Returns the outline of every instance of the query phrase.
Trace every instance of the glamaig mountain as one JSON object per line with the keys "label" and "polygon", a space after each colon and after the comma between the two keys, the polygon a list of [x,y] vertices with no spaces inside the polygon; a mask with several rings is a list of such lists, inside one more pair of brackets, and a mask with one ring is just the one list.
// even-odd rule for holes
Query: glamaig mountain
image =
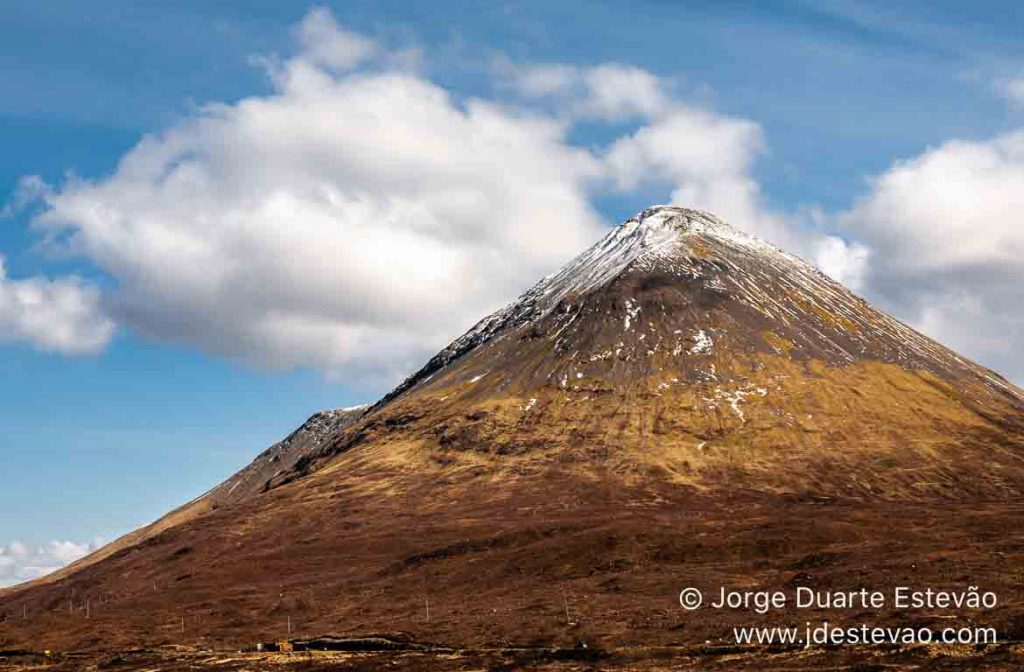
{"label": "glamaig mountain", "polygon": [[[983,585],[1002,599],[985,617],[1011,639],[1023,623],[1014,599],[1024,540],[1012,530],[1024,485],[1024,393],[1004,379],[889,317],[800,259],[735,229],[709,213],[660,205],[637,214],[505,308],[483,319],[380,401],[368,407],[319,414],[211,492],[50,577],[0,593],[0,648],[75,650],[181,644],[236,648],[301,636],[386,637],[454,646],[686,646],[725,642],[732,626],[759,623],[750,612],[686,611],[677,603],[681,588],[730,586],[851,588],[902,585]],[[883,615],[898,623],[929,624],[940,616],[908,612]],[[865,614],[829,612],[828,618],[856,621]]]}

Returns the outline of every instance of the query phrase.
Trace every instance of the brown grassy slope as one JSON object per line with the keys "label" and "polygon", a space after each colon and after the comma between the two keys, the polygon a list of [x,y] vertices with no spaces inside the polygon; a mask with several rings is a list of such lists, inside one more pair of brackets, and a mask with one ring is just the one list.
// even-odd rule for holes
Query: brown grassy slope
{"label": "brown grassy slope", "polygon": [[[20,589],[35,585],[60,581],[83,568],[98,562],[120,551],[145,542],[153,537],[223,506],[249,498],[262,492],[268,479],[278,472],[292,468],[302,456],[321,448],[325,440],[360,417],[364,410],[363,406],[316,413],[286,438],[263,451],[247,466],[203,495],[168,513],[152,523],[124,535],[87,556],[51,573],[15,588]],[[12,588],[0,588],[1,596]]]}
{"label": "brown grassy slope", "polygon": [[[1024,482],[1017,439],[997,432],[979,415],[950,401],[948,387],[890,364],[836,369],[821,368],[813,384],[783,377],[773,396],[753,396],[743,404],[744,422],[730,409],[709,409],[700,390],[644,385],[618,396],[587,398],[590,388],[553,390],[526,410],[529,399],[509,398],[466,405],[458,399],[474,394],[470,383],[436,397],[412,393],[349,428],[354,442],[308,476],[179,525],[56,582],[7,595],[0,606],[10,617],[0,631],[5,646],[69,649],[184,643],[235,647],[282,637],[289,618],[301,634],[395,634],[450,644],[571,643],[580,637],[609,646],[697,643],[726,636],[733,625],[749,625],[750,614],[683,614],[672,601],[683,585],[783,586],[800,576],[837,589],[868,584],[981,585],[1000,594],[1002,607],[984,617],[1010,634],[1018,627],[1017,591],[1024,541],[1012,528]],[[772,397],[796,412],[791,426],[779,422]],[[921,613],[886,615],[889,623],[923,622]],[[768,376],[800,366],[781,358]],[[565,601],[575,624],[565,624]]]}
{"label": "brown grassy slope", "polygon": [[[1024,396],[993,374],[886,317],[798,260],[754,244],[687,228],[691,211],[674,211],[657,226],[681,227],[676,243],[656,229],[657,255],[648,254],[641,220],[624,234],[640,252],[620,266],[587,252],[583,260],[616,273],[593,287],[576,281],[586,267],[546,281],[447,349],[394,395],[283,470],[250,495],[176,524],[53,581],[0,595],[3,646],[50,648],[119,647],[179,642],[235,646],[281,637],[289,619],[303,634],[398,634],[450,644],[569,643],[578,637],[612,646],[716,641],[733,625],[751,625],[749,613],[681,613],[673,600],[683,585],[781,586],[804,580],[844,589],[874,584],[975,585],[1001,593],[1000,608],[984,617],[1016,637],[1020,615],[1015,598],[1023,542],[1014,527],[1024,489]],[[885,616],[897,624],[934,616],[899,613]]]}
{"label": "brown grassy slope", "polygon": [[[595,646],[694,644],[728,641],[730,627],[780,621],[739,612],[682,612],[674,602],[680,588],[691,585],[713,592],[720,585],[781,589],[799,582],[840,589],[866,585],[880,590],[903,584],[957,588],[976,584],[1000,594],[1000,607],[988,613],[961,612],[961,620],[999,627],[1002,638],[1020,637],[1019,567],[1024,559],[1024,539],[1006,524],[1023,513],[1019,503],[925,501],[892,503],[762,495],[741,490],[708,494],[686,487],[623,484],[619,478],[577,480],[564,465],[532,477],[503,477],[499,487],[485,476],[426,480],[395,464],[383,470],[351,453],[338,462],[360,485],[346,488],[322,472],[232,510],[219,510],[79,572],[63,582],[36,587],[4,601],[3,647],[67,650],[118,649],[173,643],[233,648],[286,637],[289,619],[295,634],[388,635],[453,645],[572,644],[580,638]],[[790,612],[780,620],[792,625],[814,618],[891,625],[942,625],[941,614],[906,612],[878,614]]]}

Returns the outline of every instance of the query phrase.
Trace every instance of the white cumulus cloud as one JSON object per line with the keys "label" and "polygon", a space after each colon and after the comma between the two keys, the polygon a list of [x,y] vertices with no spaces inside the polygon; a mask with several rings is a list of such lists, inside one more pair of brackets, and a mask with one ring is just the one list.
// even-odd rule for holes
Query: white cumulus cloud
{"label": "white cumulus cloud", "polygon": [[760,202],[759,187],[749,172],[762,147],[761,127],[751,121],[719,115],[707,110],[676,104],[633,133],[615,141],[605,156],[619,189],[632,189],[644,184],[663,182],[671,188],[671,200],[677,204],[711,211],[757,234],[777,239],[788,224],[779,216],[766,213]]}
{"label": "white cumulus cloud", "polygon": [[[226,105],[216,105],[164,132],[148,136],[122,158],[114,174],[102,180],[72,180],[44,194],[45,209],[34,225],[89,259],[118,282],[107,301],[115,318],[144,335],[270,366],[312,366],[328,371],[400,375],[464,328],[597,238],[601,225],[585,193],[587,183],[601,174],[598,160],[565,141],[566,125],[552,118],[508,108],[480,99],[460,100],[428,80],[388,68],[339,73],[320,66],[333,39],[347,46],[354,38],[320,10],[303,20],[303,44],[316,44],[274,70],[275,93]],[[354,62],[334,53],[332,66]]]}
{"label": "white cumulus cloud", "polygon": [[[680,204],[711,209],[756,232],[785,233],[792,222],[763,211],[749,170],[762,145],[759,126],[677,101],[670,83],[648,72],[625,65],[504,67],[516,77],[517,102],[462,98],[406,68],[384,47],[339,25],[327,10],[312,10],[297,27],[299,53],[285,61],[270,60],[274,93],[208,107],[168,130],[147,136],[122,158],[112,176],[91,180],[73,178],[55,186],[36,184],[35,193],[45,206],[33,223],[55,245],[86,258],[115,281],[103,301],[116,321],[143,335],[266,366],[307,366],[376,382],[401,376],[488,311],[492,311],[598,238],[603,226],[591,203],[595,192],[614,188],[626,191],[662,182]],[[583,120],[618,124],[630,119],[631,130],[604,148],[580,147],[569,140],[575,124]]]}
{"label": "white cumulus cloud", "polygon": [[653,118],[671,107],[671,82],[640,68],[620,63],[608,63],[587,67],[556,63],[517,65],[505,59],[498,59],[495,65],[497,75],[503,83],[528,99],[545,100],[556,104],[563,115],[579,118],[590,118],[608,121],[622,121],[640,117]]}
{"label": "white cumulus cloud", "polygon": [[812,258],[820,270],[855,291],[863,290],[872,252],[869,247],[859,242],[849,242],[837,236],[822,236],[817,239],[813,253]]}
{"label": "white cumulus cloud", "polygon": [[[299,51],[288,60],[267,59],[273,92],[207,107],[171,128],[146,136],[122,158],[113,174],[97,179],[71,178],[56,186],[29,179],[24,190],[44,205],[33,224],[53,246],[88,260],[111,280],[104,294],[74,279],[43,286],[80,299],[58,302],[91,329],[42,329],[69,351],[74,332],[82,350],[101,348],[112,332],[111,319],[146,337],[270,367],[310,367],[375,386],[396,380],[481,317],[569,259],[599,236],[603,226],[593,204],[596,193],[662,193],[674,204],[711,210],[738,226],[801,255],[855,289],[871,288],[898,312],[941,332],[943,305],[963,305],[1005,321],[979,283],[1020,253],[1015,225],[1019,140],[1011,134],[990,143],[952,143],[877,178],[872,194],[840,218],[845,237],[833,236],[805,216],[768,208],[752,171],[766,144],[759,124],[680,99],[675,81],[618,62],[590,66],[496,62],[494,98],[463,97],[408,68],[408,58],[340,25],[328,10],[315,9],[294,29]],[[601,147],[573,142],[579,124],[603,124],[614,133]],[[939,229],[964,239],[953,247],[927,235]],[[972,258],[976,261],[965,283],[950,278]],[[906,270],[904,279],[878,270],[894,263]],[[965,235],[982,224],[983,235]]]}
{"label": "white cumulus cloud", "polygon": [[1024,375],[1024,363],[1016,347],[1024,338],[1024,307],[1019,298],[1024,282],[1024,149],[1024,131],[1016,131],[984,141],[951,140],[908,160],[900,161],[871,180],[869,193],[840,218],[848,231],[873,250],[865,281],[871,294],[880,298],[885,306],[934,337],[1020,380]]}
{"label": "white cumulus cloud", "polygon": [[673,204],[711,211],[737,226],[809,259],[835,278],[856,288],[862,277],[869,253],[865,247],[822,233],[797,216],[772,210],[763,203],[760,186],[752,174],[752,167],[763,151],[764,139],[760,125],[750,120],[726,115],[684,101],[673,95],[674,82],[633,66],[611,63],[588,67],[560,64],[518,65],[499,58],[495,69],[504,84],[527,100],[547,101],[556,113],[571,119],[614,121],[640,120],[636,127],[615,140],[599,154],[610,186],[626,193],[652,184],[666,188]]}
{"label": "white cumulus cloud", "polygon": [[49,278],[37,277],[14,279],[7,277],[5,259],[0,254],[0,341],[29,343],[37,349],[71,355],[91,354],[99,351],[108,343],[114,333],[114,324],[103,312],[99,289],[76,277]]}
{"label": "white cumulus cloud", "polygon": [[16,540],[5,546],[0,545],[0,587],[16,584],[34,579],[56,570],[100,548],[105,542],[101,537],[82,543],[64,540],[54,540],[35,548]]}
{"label": "white cumulus cloud", "polygon": [[296,33],[308,60],[341,71],[352,69],[378,53],[380,48],[374,41],[360,34],[350,31],[339,25],[331,12],[325,8],[319,7],[311,10],[296,27]]}

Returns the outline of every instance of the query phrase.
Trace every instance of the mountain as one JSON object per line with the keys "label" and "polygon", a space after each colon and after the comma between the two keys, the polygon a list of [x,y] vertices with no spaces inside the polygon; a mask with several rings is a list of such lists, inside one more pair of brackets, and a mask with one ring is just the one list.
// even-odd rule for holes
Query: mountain
{"label": "mountain", "polygon": [[[624,223],[558,273],[541,281],[513,304],[481,321],[375,406],[368,419],[274,482],[286,482],[355,447],[401,433],[435,445],[447,456],[475,454],[520,456],[492,466],[522,470],[525,462],[546,469],[554,452],[574,455],[589,449],[582,471],[656,469],[671,482],[702,486],[723,483],[779,492],[816,491],[829,495],[885,494],[899,499],[925,493],[961,496],[965,489],[992,495],[1017,491],[1015,477],[987,455],[996,445],[1015,450],[1024,427],[1024,397],[1010,383],[878,311],[805,262],[701,212],[664,206],[648,209]],[[983,451],[967,473],[957,467],[974,450]],[[913,464],[912,470],[896,470],[897,462]]]}
{"label": "mountain", "polygon": [[209,502],[212,508],[243,500],[266,490],[270,481],[282,473],[288,473],[295,469],[297,463],[316,454],[328,444],[338,432],[357,421],[365,413],[367,405],[317,412],[284,439],[262,452],[246,467],[204,495],[200,500]]}
{"label": "mountain", "polygon": [[248,465],[225,481],[193,500],[179,507],[154,522],[128,534],[59,570],[32,581],[29,585],[38,585],[62,580],[87,566],[100,561],[119,551],[142,543],[172,527],[180,525],[223,506],[263,492],[269,479],[294,468],[296,463],[305,457],[314,454],[332,440],[336,433],[359,418],[369,406],[364,405],[317,412],[285,438],[263,451]]}
{"label": "mountain", "polygon": [[[999,592],[1001,606],[988,615],[992,623],[1015,634],[1024,616],[1011,598],[1020,590],[1007,568],[1024,559],[1024,544],[1005,532],[1020,512],[1024,480],[1024,393],[1006,381],[880,312],[805,262],[695,209],[659,206],[640,212],[512,304],[478,323],[380,401],[368,407],[319,415],[204,496],[57,575],[0,595],[0,613],[16,615],[0,625],[0,647],[99,649],[173,643],[232,648],[302,634],[356,636],[375,634],[462,646],[588,644],[607,647],[724,642],[730,626],[756,622],[748,612],[684,612],[675,601],[681,587],[813,585],[840,588],[967,581]],[[926,616],[889,614],[906,621]],[[858,616],[830,613],[836,621]]]}

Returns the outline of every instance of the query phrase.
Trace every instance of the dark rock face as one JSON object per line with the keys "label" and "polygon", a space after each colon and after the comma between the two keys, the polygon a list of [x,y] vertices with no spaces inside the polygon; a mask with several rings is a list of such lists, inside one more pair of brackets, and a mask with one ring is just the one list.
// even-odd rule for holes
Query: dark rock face
{"label": "dark rock face", "polygon": [[336,436],[340,430],[354,422],[366,412],[367,405],[348,408],[318,412],[284,439],[259,454],[252,463],[203,496],[218,506],[237,502],[269,489],[274,478],[295,469],[297,464],[301,466],[302,460],[318,452]]}

